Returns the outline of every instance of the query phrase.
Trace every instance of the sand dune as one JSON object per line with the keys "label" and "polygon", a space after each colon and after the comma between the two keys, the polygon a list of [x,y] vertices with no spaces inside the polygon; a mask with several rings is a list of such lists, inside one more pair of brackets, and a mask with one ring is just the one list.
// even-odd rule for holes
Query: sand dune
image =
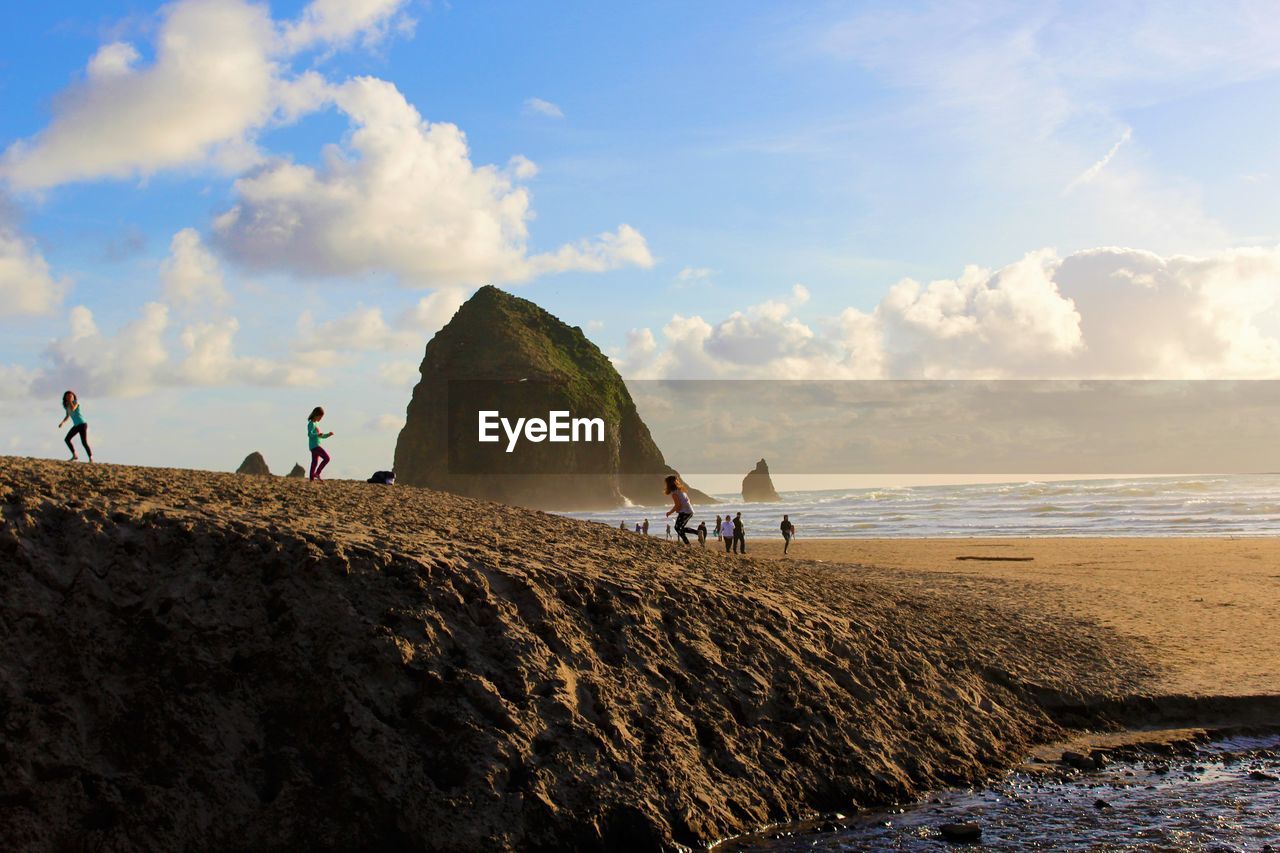
{"label": "sand dune", "polygon": [[418,489],[0,458],[0,567],[0,724],[4,725],[0,834],[18,848],[148,848],[647,849],[699,844],[807,813],[908,797],[933,786],[979,780],[1017,760],[1029,744],[1062,734],[1055,715],[1142,690],[1155,674],[1148,649],[1079,613],[1070,617],[1004,596],[964,595],[818,563],[741,560],[573,520]]}

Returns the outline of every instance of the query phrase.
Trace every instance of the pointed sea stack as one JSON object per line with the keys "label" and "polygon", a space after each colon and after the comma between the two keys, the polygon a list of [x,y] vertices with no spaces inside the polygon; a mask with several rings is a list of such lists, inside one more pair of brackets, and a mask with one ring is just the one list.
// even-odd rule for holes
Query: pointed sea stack
{"label": "pointed sea stack", "polygon": [[753,470],[747,474],[742,483],[742,492],[743,500],[747,502],[776,502],[781,500],[772,483],[766,461],[762,458]]}
{"label": "pointed sea stack", "polygon": [[[476,292],[428,343],[395,453],[394,465],[398,481],[521,506],[559,510],[607,509],[625,504],[655,505],[664,502],[662,477],[672,472],[637,411],[629,391],[609,359],[577,327],[570,327],[535,304],[487,285]],[[456,437],[477,435],[477,408],[471,401],[492,400],[492,407],[516,399],[525,412],[569,411],[574,416],[599,416],[606,424],[603,442],[524,444],[518,455],[500,456],[501,446],[471,444]],[[691,488],[690,497],[696,503],[716,503],[713,499]],[[448,400],[452,381],[455,396],[453,408]]]}
{"label": "pointed sea stack", "polygon": [[300,464],[295,463],[292,470],[285,476],[288,478],[304,478],[308,475],[306,471]]}
{"label": "pointed sea stack", "polygon": [[260,452],[255,451],[251,453],[246,457],[235,473],[265,476],[270,476],[271,473],[263,456]]}

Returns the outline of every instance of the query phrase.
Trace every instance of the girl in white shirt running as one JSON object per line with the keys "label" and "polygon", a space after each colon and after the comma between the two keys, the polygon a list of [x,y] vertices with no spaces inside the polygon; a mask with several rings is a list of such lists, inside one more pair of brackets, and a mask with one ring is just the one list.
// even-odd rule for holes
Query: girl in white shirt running
{"label": "girl in white shirt running", "polygon": [[665,493],[673,499],[673,507],[666,512],[666,516],[670,517],[672,513],[676,513],[675,530],[682,542],[688,546],[690,543],[686,533],[686,524],[694,516],[684,484],[680,482],[676,475],[668,475],[665,481]]}

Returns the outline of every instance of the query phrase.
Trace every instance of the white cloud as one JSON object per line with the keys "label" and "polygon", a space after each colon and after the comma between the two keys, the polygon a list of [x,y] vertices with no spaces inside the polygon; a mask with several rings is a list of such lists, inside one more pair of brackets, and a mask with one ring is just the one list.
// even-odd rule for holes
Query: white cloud
{"label": "white cloud", "polygon": [[20,315],[48,314],[58,307],[69,286],[67,280],[54,278],[45,259],[33,242],[0,221],[0,317]]}
{"label": "white cloud", "polygon": [[113,42],[101,47],[90,60],[86,68],[86,74],[91,79],[104,80],[125,75],[129,72],[140,58],[140,54],[132,44],[125,42]]}
{"label": "white cloud", "polygon": [[1111,161],[1123,145],[1131,139],[1132,129],[1126,127],[1120,138],[1108,151],[1103,157],[1071,181],[1063,190],[1064,195],[1069,194],[1078,187],[1094,180],[1098,175]]}
{"label": "white cloud", "polygon": [[523,109],[526,114],[536,114],[554,118],[563,118],[564,114],[561,108],[555,103],[536,97],[530,97],[524,102]]}
{"label": "white cloud", "polygon": [[93,396],[130,397],[142,395],[161,387],[179,387],[245,384],[276,386],[312,384],[317,380],[313,369],[234,354],[233,342],[239,323],[233,318],[187,326],[176,333],[176,354],[171,347],[169,309],[161,303],[148,303],[142,307],[138,317],[113,334],[101,333],[88,307],[76,306],[68,313],[69,333],[51,343],[45,352],[46,364],[32,373],[31,386],[36,393],[51,394],[68,387]]}
{"label": "white cloud", "polygon": [[303,50],[318,44],[342,45],[360,37],[366,45],[382,40],[394,26],[394,14],[406,4],[406,0],[314,0],[304,10],[299,19],[284,26],[281,39],[287,51],[292,52]]}
{"label": "white cloud", "polygon": [[676,274],[676,281],[681,284],[686,285],[691,285],[708,281],[715,275],[715,270],[705,267],[695,267],[685,266]]}
{"label": "white cloud", "polygon": [[382,432],[389,432],[398,431],[403,428],[405,421],[404,416],[397,416],[389,414],[383,414],[369,419],[366,423],[366,429]]}
{"label": "white cloud", "polygon": [[419,362],[415,361],[396,361],[383,363],[378,369],[378,377],[384,384],[398,388],[408,388],[415,384],[420,377]]}
{"label": "white cloud", "polygon": [[396,0],[314,0],[297,21],[278,27],[265,6],[243,0],[179,0],[163,8],[153,48],[154,58],[144,65],[135,45],[118,41],[103,45],[87,64],[84,78],[56,97],[52,121],[34,137],[11,144],[0,162],[0,173],[14,189],[38,190],[73,181],[107,177],[122,178],[186,166],[208,166],[237,172],[262,159],[254,141],[256,132],[274,121],[289,121],[324,104],[329,93],[323,79],[313,72],[292,76],[287,63],[294,52],[318,43],[341,44],[378,31],[401,3]]}
{"label": "white cloud", "polygon": [[408,285],[452,286],[524,281],[542,274],[572,270],[601,271],[627,265],[651,266],[653,262],[644,238],[630,226],[544,254],[528,253],[529,192],[514,181],[529,169],[519,162],[506,171],[472,164],[464,134],[453,124],[426,122],[391,83],[367,77],[354,79],[335,90],[335,102],[355,126],[346,148],[330,147],[322,169],[279,160],[236,182],[237,204],[216,220],[215,229],[226,251],[253,267],[314,275],[352,275],[388,271]]}
{"label": "white cloud", "polygon": [[225,305],[229,299],[224,287],[222,273],[217,260],[204,245],[198,233],[193,228],[185,228],[175,234],[171,241],[170,255],[161,265],[161,279],[166,297],[172,304],[189,307],[208,305],[218,306]]}
{"label": "white cloud", "polygon": [[35,372],[19,365],[0,365],[0,400],[11,401],[25,400],[31,396],[33,382],[35,378]]}
{"label": "white cloud", "polygon": [[316,324],[310,311],[304,312],[298,323],[298,338],[294,346],[300,352],[379,351],[422,351],[432,335],[446,324],[465,300],[469,292],[460,288],[447,288],[433,292],[402,312],[391,323],[385,319],[381,308],[360,306],[347,314],[334,320]]}
{"label": "white cloud", "polygon": [[4,156],[4,175],[12,186],[22,189],[39,189],[74,180],[146,174],[215,157],[220,145],[240,149],[248,144],[247,132],[266,123],[273,113],[273,89],[280,71],[269,57],[274,34],[266,8],[238,0],[185,0],[166,7],[156,41],[154,63],[140,68],[135,65],[138,53],[131,45],[115,43],[104,46],[89,63],[87,79],[58,96],[53,121],[33,139],[12,144]]}
{"label": "white cloud", "polygon": [[814,326],[792,316],[806,294],[794,289],[791,300],[765,302],[713,324],[699,317],[675,317],[663,328],[661,343],[648,328],[631,331],[618,369],[631,378],[1280,378],[1280,247],[1231,250],[1198,257],[1165,257],[1130,249],[1093,249],[1060,257],[1050,250],[1040,250],[996,271],[969,266],[958,278],[921,284],[908,278],[892,286],[871,313],[848,307],[835,321]]}

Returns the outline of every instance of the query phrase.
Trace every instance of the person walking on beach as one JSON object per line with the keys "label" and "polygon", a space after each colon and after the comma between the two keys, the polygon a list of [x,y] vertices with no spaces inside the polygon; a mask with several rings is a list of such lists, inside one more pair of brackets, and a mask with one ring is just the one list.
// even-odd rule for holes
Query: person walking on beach
{"label": "person walking on beach", "polygon": [[323,433],[319,431],[318,424],[323,418],[325,413],[322,407],[317,406],[308,417],[308,439],[311,456],[310,475],[310,482],[322,480],[321,473],[330,461],[330,457],[321,445],[322,440],[332,437],[334,432]]}
{"label": "person walking on beach", "polygon": [[714,531],[714,536],[718,541],[721,537],[722,517],[719,515],[716,516]]}
{"label": "person walking on beach", "polygon": [[[684,485],[676,475],[668,475],[665,480],[665,493],[673,499],[673,507],[666,512],[666,517],[676,512],[675,530],[680,540],[686,545],[690,544],[687,535],[686,526],[694,514]],[[670,525],[668,525],[668,538],[670,538]]]}
{"label": "person walking on beach", "polygon": [[633,531],[637,534],[642,534],[642,527],[641,523],[636,523]]}
{"label": "person walking on beach", "polygon": [[783,520],[780,525],[780,529],[784,539],[784,555],[786,555],[789,547],[790,542],[795,532],[794,526],[789,520],[789,516],[784,514]]}
{"label": "person walking on beach", "polygon": [[626,524],[625,519],[624,521],[620,521],[619,528],[619,530],[626,531]]}
{"label": "person walking on beach", "polygon": [[650,526],[649,521],[646,517],[643,522],[642,529],[643,535],[647,536],[649,532],[649,528]]}
{"label": "person walking on beach", "polygon": [[697,529],[697,537],[700,545],[705,551],[708,532],[705,522],[700,522]]}
{"label": "person walking on beach", "polygon": [[720,532],[720,537],[722,540],[727,554],[730,553],[734,537],[734,527],[732,519],[727,514],[721,523]]}
{"label": "person walking on beach", "polygon": [[732,543],[734,552],[745,554],[745,528],[741,518],[741,512],[738,512],[733,520],[733,538]]}
{"label": "person walking on beach", "polygon": [[86,452],[89,462],[92,462],[92,452],[87,439],[88,426],[85,420],[76,395],[73,391],[68,390],[64,392],[62,400],[65,415],[58,425],[59,430],[70,418],[72,422],[72,427],[66,435],[64,440],[71,453],[70,461],[76,461],[78,457],[72,439],[79,434],[81,443]]}

